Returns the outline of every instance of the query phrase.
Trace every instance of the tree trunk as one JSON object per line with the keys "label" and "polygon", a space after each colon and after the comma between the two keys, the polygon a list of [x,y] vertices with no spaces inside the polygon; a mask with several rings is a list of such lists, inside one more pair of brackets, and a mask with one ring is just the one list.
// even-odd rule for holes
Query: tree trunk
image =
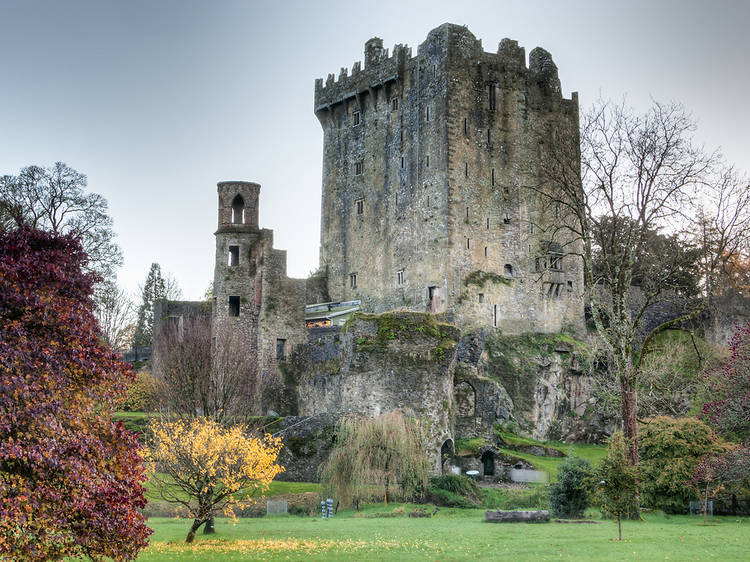
{"label": "tree trunk", "polygon": [[195,519],[186,538],[186,543],[191,543],[194,541],[195,535],[200,527],[205,521],[200,519]]}
{"label": "tree trunk", "polygon": [[618,540],[620,541],[622,540],[621,525],[621,516],[618,512],[617,520],[618,524]]}
{"label": "tree trunk", "polygon": [[631,382],[632,373],[627,373],[620,377],[621,389],[621,409],[623,433],[629,444],[629,458],[632,465],[637,466],[639,459],[638,447],[637,410],[637,390]]}
{"label": "tree trunk", "polygon": [[205,524],[203,533],[204,535],[213,534],[215,533],[215,521],[213,516],[207,520]]}

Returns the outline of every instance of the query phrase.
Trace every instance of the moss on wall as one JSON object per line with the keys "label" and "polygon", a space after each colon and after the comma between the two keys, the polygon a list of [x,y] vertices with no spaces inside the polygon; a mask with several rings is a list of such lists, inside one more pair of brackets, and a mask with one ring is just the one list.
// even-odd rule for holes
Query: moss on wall
{"label": "moss on wall", "polygon": [[423,340],[429,338],[436,338],[440,340],[437,346],[432,349],[437,360],[443,360],[447,354],[454,349],[458,342],[459,332],[455,326],[437,321],[433,315],[426,313],[400,311],[378,314],[357,313],[348,320],[344,330],[355,320],[376,321],[377,329],[375,336],[361,336],[355,341],[357,351],[364,352],[385,352],[390,342],[403,342]]}
{"label": "moss on wall", "polygon": [[528,411],[532,408],[541,366],[550,361],[555,353],[563,356],[563,366],[567,365],[573,352],[583,348],[585,344],[564,333],[554,334],[544,334],[526,333],[517,336],[490,335],[484,344],[488,355],[488,365],[487,376],[501,383],[511,397],[517,411]]}

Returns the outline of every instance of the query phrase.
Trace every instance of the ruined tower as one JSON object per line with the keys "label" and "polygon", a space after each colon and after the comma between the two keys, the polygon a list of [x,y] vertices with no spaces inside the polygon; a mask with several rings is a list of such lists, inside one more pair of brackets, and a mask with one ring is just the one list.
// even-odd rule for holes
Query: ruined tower
{"label": "ruined tower", "polygon": [[[499,328],[506,332],[553,331],[581,324],[583,317],[583,275],[575,247],[563,247],[549,237],[547,226],[557,218],[544,210],[531,189],[541,181],[540,165],[555,140],[547,132],[551,126],[578,138],[578,95],[563,99],[556,66],[550,54],[541,48],[532,50],[527,68],[525,52],[515,41],[503,39],[496,53],[487,53],[467,28],[446,23],[430,32],[413,57],[410,48],[396,44],[391,55],[378,37],[365,43],[364,69],[360,63],[315,83],[315,110],[324,134],[320,260],[328,275],[328,291],[332,300],[360,299],[364,310],[376,312],[398,308],[444,313],[462,327]],[[578,152],[570,154],[571,162],[578,162]]]}
{"label": "ruined tower", "polygon": [[[306,280],[286,277],[286,251],[273,249],[273,230],[259,228],[258,220],[259,184],[245,181],[227,181],[218,183],[218,228],[216,232],[216,251],[214,281],[213,321],[215,338],[227,333],[240,333],[243,351],[248,351],[257,358],[255,377],[260,389],[281,384],[278,364],[287,358],[293,346],[306,340],[304,324],[304,309],[306,294]],[[214,342],[223,346],[227,342]]]}

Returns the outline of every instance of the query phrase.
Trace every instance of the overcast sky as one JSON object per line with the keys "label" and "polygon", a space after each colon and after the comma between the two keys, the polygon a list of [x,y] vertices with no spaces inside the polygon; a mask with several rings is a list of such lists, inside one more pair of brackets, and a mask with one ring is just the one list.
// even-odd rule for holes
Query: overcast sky
{"label": "overcast sky", "polygon": [[699,122],[698,139],[709,147],[718,147],[743,170],[749,170],[750,90],[748,23],[750,4],[747,0],[593,1],[444,1],[310,2],[109,0],[75,1],[0,0],[0,174],[17,173],[24,165],[63,162],[88,175],[90,190],[106,196],[125,258],[119,281],[133,292],[154,260],[176,277],[187,299],[200,298],[213,276],[217,181],[245,179],[261,183],[260,224],[274,230],[276,248],[288,250],[289,275],[303,277],[318,265],[322,132],[312,110],[315,80],[363,58],[363,42],[376,35],[389,47],[404,42],[415,49],[431,29],[445,22],[464,24],[494,53],[501,38],[515,38],[528,54],[536,45],[549,50],[557,63],[565,97],[578,90],[583,108],[599,96],[618,99],[624,96],[639,109],[647,106],[650,99],[682,101]]}

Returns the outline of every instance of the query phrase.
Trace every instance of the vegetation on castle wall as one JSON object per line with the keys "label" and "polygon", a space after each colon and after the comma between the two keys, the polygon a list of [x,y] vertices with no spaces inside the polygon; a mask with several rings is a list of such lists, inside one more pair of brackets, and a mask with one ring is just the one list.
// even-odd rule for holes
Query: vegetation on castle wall
{"label": "vegetation on castle wall", "polygon": [[385,352],[390,342],[414,341],[427,338],[436,338],[440,340],[439,344],[433,349],[434,355],[438,360],[444,359],[448,351],[453,349],[457,344],[459,337],[458,329],[450,324],[437,322],[432,314],[400,311],[380,314],[380,315],[361,313],[354,314],[346,323],[344,330],[348,329],[352,323],[358,320],[373,321],[377,322],[377,332],[375,336],[363,336],[356,339],[356,349],[360,352]]}
{"label": "vegetation on castle wall", "polygon": [[489,335],[485,344],[488,354],[488,376],[501,383],[510,396],[517,410],[522,411],[530,411],[533,406],[540,365],[540,360],[549,359],[559,349],[570,350],[562,360],[565,367],[571,352],[585,348],[585,344],[564,333],[554,334],[542,334],[526,333],[517,336]]}
{"label": "vegetation on castle wall", "polygon": [[487,272],[480,270],[475,270],[468,274],[464,280],[464,285],[467,286],[474,285],[482,289],[488,282],[498,284],[510,285],[511,281],[504,276],[493,272]]}

